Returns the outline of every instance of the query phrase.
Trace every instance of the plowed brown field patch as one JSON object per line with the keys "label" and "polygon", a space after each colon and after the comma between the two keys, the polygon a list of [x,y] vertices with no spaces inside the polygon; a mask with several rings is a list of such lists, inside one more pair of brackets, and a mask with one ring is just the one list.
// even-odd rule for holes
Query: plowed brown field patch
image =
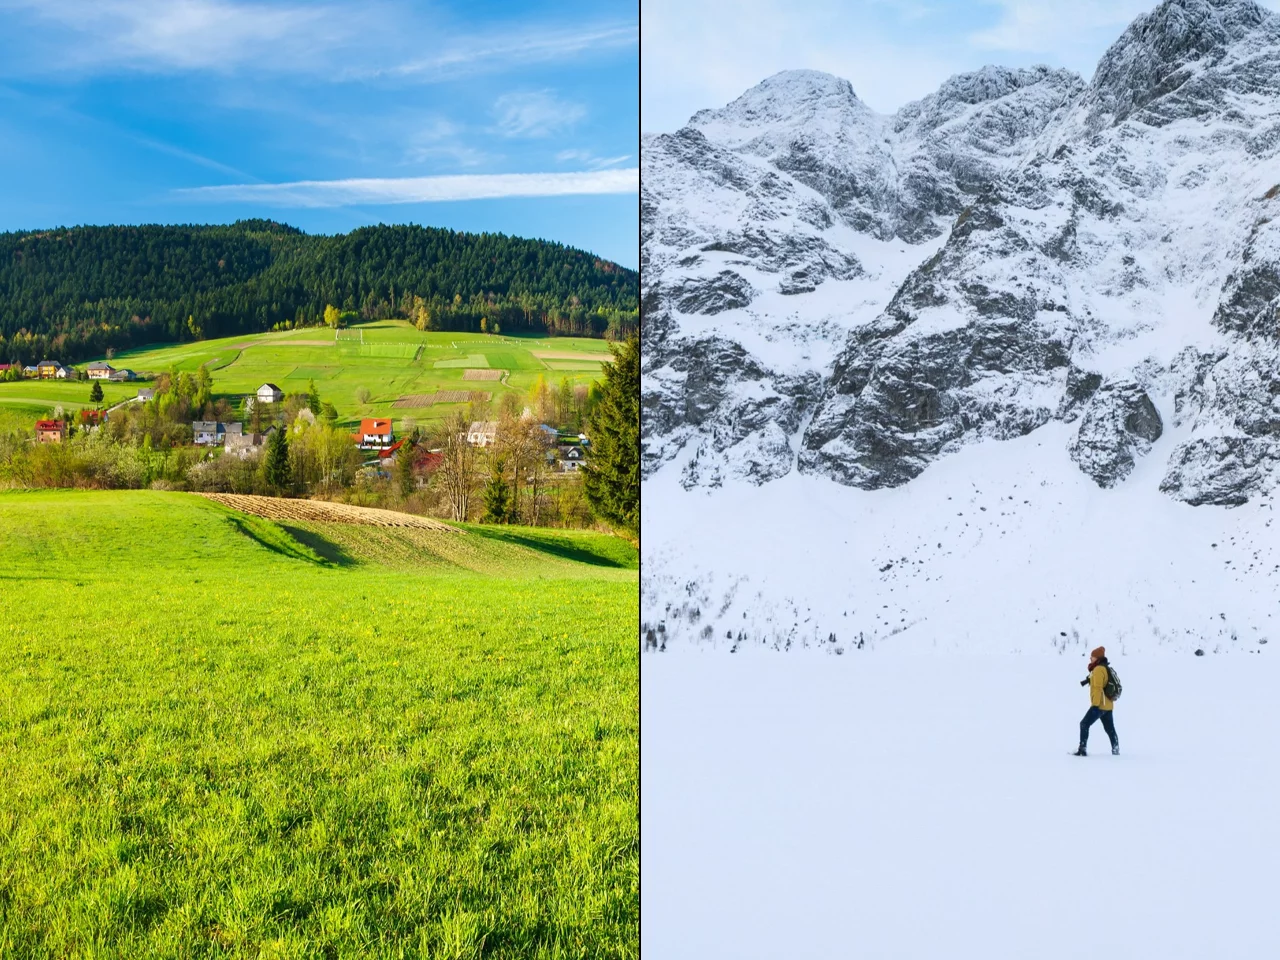
{"label": "plowed brown field patch", "polygon": [[506,371],[499,369],[466,369],[463,374],[463,381],[495,381],[500,380]]}
{"label": "plowed brown field patch", "polygon": [[610,355],[601,353],[594,354],[588,353],[556,351],[541,351],[535,350],[530,352],[536,358],[544,360],[559,360],[588,361],[600,363],[610,360]]}
{"label": "plowed brown field patch", "polygon": [[433,519],[394,511],[321,501],[289,499],[250,495],[205,493],[200,495],[230,508],[271,520],[329,522],[385,527],[408,527],[462,534],[462,530]]}

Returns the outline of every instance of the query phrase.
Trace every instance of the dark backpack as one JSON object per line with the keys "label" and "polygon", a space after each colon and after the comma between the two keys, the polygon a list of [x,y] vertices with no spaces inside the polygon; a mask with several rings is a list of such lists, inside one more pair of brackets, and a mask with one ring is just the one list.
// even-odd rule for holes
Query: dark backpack
{"label": "dark backpack", "polygon": [[1122,685],[1117,675],[1111,665],[1106,665],[1108,678],[1104,686],[1103,691],[1104,695],[1109,699],[1113,701],[1118,699],[1121,695],[1122,691]]}

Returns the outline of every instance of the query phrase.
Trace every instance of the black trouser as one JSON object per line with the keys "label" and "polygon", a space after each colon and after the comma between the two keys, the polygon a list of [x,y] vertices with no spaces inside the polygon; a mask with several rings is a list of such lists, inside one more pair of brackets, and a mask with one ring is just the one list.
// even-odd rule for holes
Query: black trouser
{"label": "black trouser", "polygon": [[1090,728],[1096,720],[1101,719],[1103,727],[1113,747],[1118,747],[1118,738],[1114,726],[1112,710],[1104,710],[1097,706],[1091,706],[1080,722],[1080,747],[1086,747]]}

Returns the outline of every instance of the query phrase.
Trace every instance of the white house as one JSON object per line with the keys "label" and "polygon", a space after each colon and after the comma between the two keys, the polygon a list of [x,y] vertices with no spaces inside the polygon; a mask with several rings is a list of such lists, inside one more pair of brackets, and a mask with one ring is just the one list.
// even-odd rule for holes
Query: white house
{"label": "white house", "polygon": [[391,419],[366,418],[361,421],[358,437],[360,449],[376,449],[380,450],[390,447],[394,442],[392,423]]}
{"label": "white house", "polygon": [[580,445],[564,445],[559,448],[561,467],[563,471],[570,472],[578,470],[585,460],[584,451]]}
{"label": "white house", "polygon": [[86,369],[88,378],[92,380],[109,380],[114,372],[114,368],[110,364],[102,361],[89,364]]}
{"label": "white house", "polygon": [[474,446],[484,447],[495,443],[498,424],[497,421],[477,421],[471,423],[467,436],[467,442]]}
{"label": "white house", "polygon": [[279,387],[272,383],[265,383],[258,388],[256,395],[258,401],[262,403],[278,403],[283,401],[284,397],[284,393]]}

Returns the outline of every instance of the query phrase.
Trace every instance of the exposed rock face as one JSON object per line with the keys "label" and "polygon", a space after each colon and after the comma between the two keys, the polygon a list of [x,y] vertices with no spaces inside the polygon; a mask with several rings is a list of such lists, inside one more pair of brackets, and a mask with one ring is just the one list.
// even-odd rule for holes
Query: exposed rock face
{"label": "exposed rock face", "polygon": [[1072,460],[1102,487],[1109,488],[1122,480],[1132,471],[1137,456],[1145,455],[1164,430],[1159,413],[1147,393],[1136,382],[1106,383],[1094,393],[1085,408],[1076,437],[1069,448]]}
{"label": "exposed rock face", "polygon": [[987,69],[958,77],[889,118],[870,111],[846,81],[805,70],[774,76],[722,109],[702,111],[676,134],[645,138],[642,164],[645,476],[683,454],[682,482],[712,487],[734,477],[762,484],[797,468],[866,489],[907,484],[937,459],[965,445],[1018,437],[1056,420],[1077,424],[1067,452],[1080,469],[1105,489],[1124,482],[1159,443],[1167,420],[1180,430],[1159,489],[1189,503],[1239,504],[1270,486],[1280,451],[1280,17],[1247,0],[1167,0],[1132,25],[1104,56],[1091,83],[1063,71]]}

